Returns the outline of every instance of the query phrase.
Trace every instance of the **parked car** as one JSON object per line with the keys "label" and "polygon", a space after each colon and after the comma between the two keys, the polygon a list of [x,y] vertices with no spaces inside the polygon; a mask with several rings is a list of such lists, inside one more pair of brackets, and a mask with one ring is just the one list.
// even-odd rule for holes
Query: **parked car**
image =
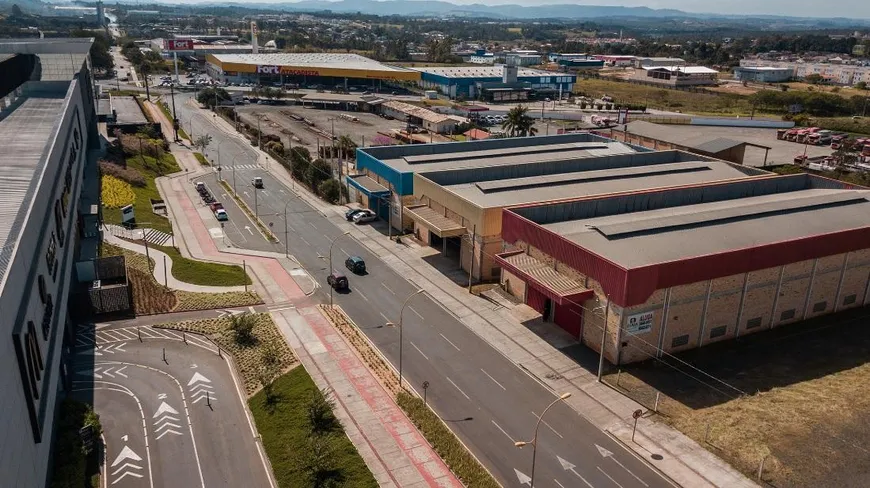
{"label": "parked car", "polygon": [[366,266],[365,262],[361,257],[357,256],[349,256],[345,262],[345,266],[352,272],[356,274],[365,274],[366,270]]}
{"label": "parked car", "polygon": [[357,225],[365,223],[371,222],[377,219],[377,215],[372,211],[368,209],[363,209],[362,211],[353,216],[353,222],[357,224]]}
{"label": "parked car", "polygon": [[329,286],[336,290],[339,290],[348,288],[348,279],[342,274],[338,272],[334,271],[327,278],[327,282]]}
{"label": "parked car", "polygon": [[357,208],[349,208],[345,213],[345,217],[347,221],[353,221],[355,215],[356,215],[364,210],[365,209]]}

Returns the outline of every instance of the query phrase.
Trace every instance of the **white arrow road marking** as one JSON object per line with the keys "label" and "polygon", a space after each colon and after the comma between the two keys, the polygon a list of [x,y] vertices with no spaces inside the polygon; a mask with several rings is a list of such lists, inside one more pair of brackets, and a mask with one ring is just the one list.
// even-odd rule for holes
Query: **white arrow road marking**
{"label": "white arrow road marking", "polygon": [[155,418],[164,413],[168,413],[177,415],[178,411],[171,407],[166,402],[162,402],[153,416]]}
{"label": "white arrow road marking", "polygon": [[195,364],[195,363],[191,365],[191,369],[196,369],[198,367],[197,364]]}
{"label": "white arrow road marking", "polygon": [[164,429],[169,427],[182,428],[181,426],[167,421],[155,429],[158,432]]}
{"label": "white arrow road marking", "polygon": [[111,465],[112,469],[126,459],[131,459],[135,461],[140,461],[143,459],[131,449],[127,446],[124,447],[115,459]]}
{"label": "white arrow road marking", "polygon": [[122,435],[122,440],[125,442],[127,442],[129,437],[128,435],[124,435],[123,437]]}
{"label": "white arrow road marking", "polygon": [[250,226],[245,225],[247,226],[244,226],[244,229],[248,231],[252,236],[254,235],[250,227]]}
{"label": "white arrow road marking", "polygon": [[527,485],[531,486],[531,478],[527,475],[516,469],[514,469],[516,475],[519,481],[520,485],[529,484]]}
{"label": "white arrow road marking", "polygon": [[78,370],[77,369],[76,374],[84,376],[91,376],[94,378],[103,378],[101,377],[103,376],[96,372],[100,370],[100,368],[95,368],[93,369],[88,369]]}
{"label": "white arrow road marking", "polygon": [[559,456],[556,456],[561,465],[564,470],[572,472],[576,476],[581,480],[590,488],[594,488],[592,484],[590,483],[584,478],[575,470],[576,466],[569,462]]}
{"label": "white arrow road marking", "polygon": [[207,399],[207,401],[212,402],[216,401],[216,400],[215,396],[207,392],[202,392],[198,394],[196,394],[193,398],[192,403],[198,403],[200,400]]}
{"label": "white arrow road marking", "polygon": [[595,444],[596,447],[601,455],[605,458],[609,458],[617,464],[624,470],[631,475],[636,479],[642,484],[647,487],[649,487],[649,485],[620,462],[620,461],[615,458],[612,452],[603,447],[599,445]]}
{"label": "white arrow road marking", "polygon": [[195,372],[194,374],[188,383],[188,387],[198,382],[211,383],[211,380],[210,380],[198,372]]}
{"label": "white arrow road marking", "polygon": [[163,393],[162,393],[158,395],[158,399],[163,399],[167,398],[167,394]]}
{"label": "white arrow road marking", "polygon": [[[127,468],[143,469],[143,468],[139,466],[129,462],[126,462],[118,468],[118,469],[111,473],[113,476],[115,475],[124,469]],[[142,476],[140,475],[136,474],[140,477]]]}
{"label": "white arrow road marking", "polygon": [[161,439],[164,435],[171,434],[169,433],[181,436],[182,435],[181,433],[171,429],[168,429],[161,433],[156,436],[156,440],[157,440]]}

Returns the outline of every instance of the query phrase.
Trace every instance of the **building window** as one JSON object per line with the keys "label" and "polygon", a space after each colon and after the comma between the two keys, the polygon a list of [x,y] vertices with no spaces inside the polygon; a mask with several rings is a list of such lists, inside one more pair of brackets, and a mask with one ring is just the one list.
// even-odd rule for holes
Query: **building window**
{"label": "building window", "polygon": [[686,345],[689,343],[689,335],[688,334],[684,335],[678,336],[672,339],[672,348],[674,348]]}
{"label": "building window", "polygon": [[56,238],[54,232],[52,232],[50,238],[46,252],[46,262],[48,267],[49,273],[53,274],[56,263],[56,257],[57,245]]}
{"label": "building window", "polygon": [[713,328],[712,328],[710,332],[710,339],[715,339],[713,338],[721,337],[725,335],[727,331],[727,326],[721,326]]}
{"label": "building window", "polygon": [[46,301],[47,292],[46,287],[45,280],[43,275],[38,275],[38,289],[41,301],[44,304]]}
{"label": "building window", "polygon": [[60,202],[56,199],[54,208],[55,220],[55,226],[58,239],[60,246],[63,247],[64,245],[65,235],[63,229],[63,219],[60,207]]}
{"label": "building window", "polygon": [[747,321],[746,325],[746,329],[750,329],[760,327],[762,324],[762,319],[761,317],[757,317]]}
{"label": "building window", "polygon": [[782,312],[780,318],[781,321],[789,320],[794,318],[796,314],[796,310],[795,309],[791,309]]}
{"label": "building window", "polygon": [[824,301],[816,303],[813,307],[813,311],[814,313],[819,312],[824,312],[827,307],[827,302],[825,301]]}
{"label": "building window", "polygon": [[850,305],[855,303],[857,299],[857,295],[853,294],[845,297],[844,297],[843,301],[843,305]]}
{"label": "building window", "polygon": [[53,301],[50,293],[46,298],[46,302],[44,308],[42,323],[42,333],[44,341],[48,341],[53,314]]}

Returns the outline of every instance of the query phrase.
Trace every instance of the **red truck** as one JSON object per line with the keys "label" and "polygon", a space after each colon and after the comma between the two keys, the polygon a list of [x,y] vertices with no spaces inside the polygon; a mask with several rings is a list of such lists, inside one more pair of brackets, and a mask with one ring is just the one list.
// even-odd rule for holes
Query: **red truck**
{"label": "red truck", "polygon": [[214,215],[217,220],[222,222],[224,221],[228,221],[228,216],[226,211],[220,202],[211,202],[209,206]]}

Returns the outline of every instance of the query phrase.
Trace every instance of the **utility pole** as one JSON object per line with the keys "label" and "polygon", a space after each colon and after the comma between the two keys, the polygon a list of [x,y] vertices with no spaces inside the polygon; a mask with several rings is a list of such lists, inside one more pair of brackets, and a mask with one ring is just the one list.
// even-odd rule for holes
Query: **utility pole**
{"label": "utility pole", "polygon": [[473,274],[475,254],[476,228],[476,223],[473,226],[473,231],[471,237],[470,262],[469,271],[469,275],[468,288],[470,294],[472,290],[473,278]]}
{"label": "utility pole", "polygon": [[172,110],[173,120],[172,120],[174,132],[174,139],[177,143],[179,141],[178,130],[179,126],[176,109],[174,95],[174,84],[170,84],[170,88],[172,104]]}
{"label": "utility pole", "polygon": [[597,378],[598,382],[601,382],[603,372],[604,360],[604,355],[606,340],[607,327],[609,308],[609,294],[606,298],[604,320],[601,343],[600,346],[600,354],[598,370]]}
{"label": "utility pole", "polygon": [[143,76],[145,84],[146,92],[146,98],[149,102],[150,100],[150,92],[148,82],[148,76],[147,72],[146,65],[143,64],[140,68],[140,72]]}

